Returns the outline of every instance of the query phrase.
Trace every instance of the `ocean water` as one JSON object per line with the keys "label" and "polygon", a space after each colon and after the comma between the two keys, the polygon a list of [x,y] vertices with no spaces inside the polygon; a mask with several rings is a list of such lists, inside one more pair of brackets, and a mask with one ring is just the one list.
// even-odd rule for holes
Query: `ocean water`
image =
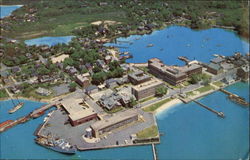
{"label": "ocean water", "polygon": [[[147,62],[148,59],[156,57],[160,59],[167,64],[172,65],[180,65],[184,64],[182,61],[178,60],[178,56],[187,56],[191,61],[195,59],[204,62],[209,62],[210,59],[213,58],[213,54],[232,55],[236,52],[240,52],[244,54],[249,53],[249,43],[239,38],[236,33],[232,32],[232,31],[216,28],[209,29],[205,30],[193,30],[189,28],[180,26],[171,26],[159,31],[155,31],[149,35],[133,35],[126,38],[122,37],[117,39],[117,43],[108,43],[104,45],[108,46],[112,46],[129,47],[127,48],[120,48],[120,51],[124,52],[126,51],[130,52],[133,56],[133,58],[127,60],[127,62],[134,63],[142,63]],[[153,44],[153,47],[147,47],[148,44]],[[123,42],[126,41],[126,43]]]}
{"label": "ocean water", "polygon": [[[249,108],[245,108],[227,99],[226,95],[220,92],[216,92],[199,100],[201,102],[219,111],[223,111],[226,116],[224,120],[194,103],[186,104],[180,104],[157,115],[157,120],[160,132],[164,134],[161,138],[161,143],[156,146],[157,152],[159,159],[207,159],[211,160],[224,159],[236,159],[243,158],[247,155],[249,148]],[[0,134],[0,158],[17,159],[25,159],[29,158],[36,159],[119,159],[125,159],[129,160],[136,159],[152,159],[152,149],[150,145],[144,146],[129,147],[90,151],[78,152],[74,156],[65,155],[49,150],[34,143],[35,136],[33,134],[38,125],[43,122],[45,115],[37,119],[32,120],[24,124],[19,125]],[[44,104],[44,103],[22,100],[25,104],[25,106],[10,116],[7,112],[12,106],[12,101],[0,101],[0,122],[10,119],[14,119],[27,114],[35,108]],[[225,89],[244,97],[249,100],[249,84],[240,82]]]}
{"label": "ocean water", "polygon": [[11,15],[12,12],[17,9],[23,6],[21,5],[14,5],[6,6],[0,5],[0,18],[3,18],[7,16]]}
{"label": "ocean water", "polygon": [[45,45],[52,46],[56,45],[60,43],[64,43],[65,44],[69,43],[74,36],[63,36],[59,37],[44,37],[38,38],[27,40],[25,40],[25,43],[28,45],[37,45],[37,46],[41,45]]}
{"label": "ocean water", "polygon": [[[224,112],[226,117],[223,120],[212,113],[194,103],[185,104],[181,104],[169,110],[157,115],[157,119],[160,131],[165,134],[161,139],[161,143],[157,147],[159,155],[159,159],[231,159],[238,159],[240,158],[245,159],[249,149],[249,108],[243,107],[229,100],[225,94],[218,91],[199,100],[199,101],[216,110]],[[225,88],[227,90],[237,94],[245,98],[249,101],[249,84],[241,82]]]}

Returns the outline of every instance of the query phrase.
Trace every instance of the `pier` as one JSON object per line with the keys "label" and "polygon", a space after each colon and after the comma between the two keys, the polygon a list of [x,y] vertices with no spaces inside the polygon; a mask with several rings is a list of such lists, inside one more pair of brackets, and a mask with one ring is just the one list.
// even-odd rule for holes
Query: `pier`
{"label": "pier", "polygon": [[0,127],[0,132],[2,132],[6,131],[6,130],[11,128],[19,124],[24,123],[28,121],[33,118],[33,119],[38,117],[44,114],[44,112],[52,107],[56,107],[58,105],[54,104],[46,104],[48,105],[44,105],[37,109],[25,116],[21,117],[16,120],[12,121],[8,121],[10,122],[8,123],[7,124]]}
{"label": "pier", "polygon": [[249,102],[247,102],[244,98],[230,92],[221,88],[220,91],[228,95],[229,99],[239,104],[244,106],[249,107]]}
{"label": "pier", "polygon": [[210,108],[207,106],[195,100],[192,101],[199,105],[208,110],[216,114],[218,115],[216,116],[220,116],[218,117],[224,118],[225,116],[223,112],[219,112]]}
{"label": "pier", "polygon": [[156,144],[152,143],[152,147],[153,155],[153,160],[157,160],[157,155],[155,145]]}
{"label": "pier", "polygon": [[179,56],[178,59],[185,62],[187,65],[190,61],[187,57],[183,56]]}

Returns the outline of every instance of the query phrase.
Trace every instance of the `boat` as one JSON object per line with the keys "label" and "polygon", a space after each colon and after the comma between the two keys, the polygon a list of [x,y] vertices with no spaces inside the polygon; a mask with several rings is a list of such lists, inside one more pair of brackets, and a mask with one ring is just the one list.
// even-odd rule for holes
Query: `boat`
{"label": "boat", "polygon": [[213,54],[214,57],[218,57],[220,55],[217,54]]}
{"label": "boat", "polygon": [[53,138],[37,137],[35,140],[36,143],[44,147],[60,153],[67,154],[75,154],[76,152],[76,147],[72,145],[68,142],[63,139],[54,140]]}
{"label": "boat", "polygon": [[229,97],[229,99],[243,106],[249,107],[249,103],[244,100],[246,99],[232,95],[227,96]]}
{"label": "boat", "polygon": [[13,120],[9,120],[5,121],[1,123],[0,124],[0,128],[5,126],[13,122]]}
{"label": "boat", "polygon": [[147,47],[153,47],[155,45],[151,44],[148,44]]}
{"label": "boat", "polygon": [[8,112],[11,114],[17,111],[18,110],[23,107],[24,103],[22,102],[20,103],[18,103],[18,104],[13,107],[15,108],[10,109]]}

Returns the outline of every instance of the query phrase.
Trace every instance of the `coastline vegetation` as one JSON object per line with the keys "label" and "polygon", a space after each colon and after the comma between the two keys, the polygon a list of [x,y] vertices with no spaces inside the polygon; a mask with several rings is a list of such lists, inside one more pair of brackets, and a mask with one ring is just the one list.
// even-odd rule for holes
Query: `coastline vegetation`
{"label": "coastline vegetation", "polygon": [[9,96],[6,91],[5,89],[1,89],[0,92],[0,98],[5,98],[9,97]]}
{"label": "coastline vegetation", "polygon": [[[92,22],[96,21],[109,20],[119,22],[112,25],[108,26],[109,33],[106,37],[115,37],[118,29],[121,32],[119,36],[127,36],[131,34],[136,34],[145,33],[145,31],[138,31],[138,27],[146,25],[150,25],[149,28],[158,29],[170,25],[184,25],[196,29],[202,29],[220,26],[232,27],[243,37],[249,39],[249,9],[247,1],[236,1],[232,0],[228,1],[166,1],[160,0],[156,1],[142,0],[134,1],[118,0],[106,0],[103,5],[101,0],[91,1],[90,0],[84,1],[78,0],[74,1],[68,0],[61,1],[41,0],[36,1],[30,0],[2,0],[3,5],[23,4],[25,6],[13,12],[14,16],[5,18],[3,22],[3,36],[19,39],[28,39],[43,36],[58,36],[71,35],[73,34],[82,36],[95,37],[95,32],[98,27],[91,25]],[[27,13],[32,16],[31,20],[27,20],[26,12]],[[10,32],[11,30],[15,30],[15,32]]]}
{"label": "coastline vegetation", "polygon": [[144,108],[143,107],[143,111],[148,112],[153,112],[163,105],[164,104],[172,100],[172,98],[168,98],[163,100],[157,102],[157,103],[151,105]]}

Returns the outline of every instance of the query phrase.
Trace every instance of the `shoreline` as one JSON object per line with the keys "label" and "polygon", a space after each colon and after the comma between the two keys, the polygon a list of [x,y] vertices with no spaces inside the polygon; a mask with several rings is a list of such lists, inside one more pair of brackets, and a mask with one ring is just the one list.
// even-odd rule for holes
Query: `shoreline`
{"label": "shoreline", "polygon": [[182,101],[177,98],[174,99],[164,104],[160,107],[155,110],[154,113],[156,116],[165,111],[171,110],[170,109],[175,107],[179,104],[184,103]]}

